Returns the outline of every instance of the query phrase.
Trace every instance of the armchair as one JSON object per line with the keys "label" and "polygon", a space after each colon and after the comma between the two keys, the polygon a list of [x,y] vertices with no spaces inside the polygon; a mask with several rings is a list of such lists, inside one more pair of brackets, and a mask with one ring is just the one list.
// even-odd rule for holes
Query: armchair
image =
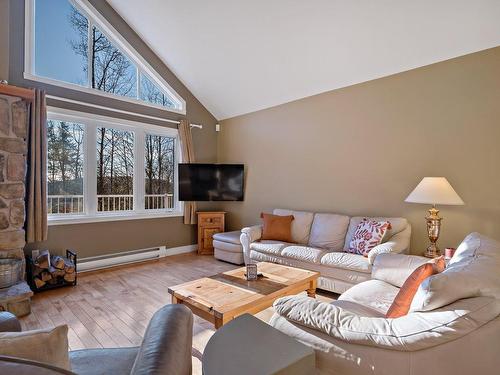
{"label": "armchair", "polygon": [[[70,374],[89,375],[106,374],[157,375],[165,373],[183,375],[191,374],[191,356],[193,317],[191,311],[183,305],[166,305],[154,314],[146,330],[141,346],[129,348],[87,349],[69,352],[72,372],[46,364],[19,358],[0,356],[0,373],[33,374]],[[22,330],[15,315],[5,312],[0,312],[0,332]]]}

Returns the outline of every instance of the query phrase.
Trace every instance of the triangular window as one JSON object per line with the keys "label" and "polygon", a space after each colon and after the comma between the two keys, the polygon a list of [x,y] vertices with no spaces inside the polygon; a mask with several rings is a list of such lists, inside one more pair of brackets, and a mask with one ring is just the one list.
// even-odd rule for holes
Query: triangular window
{"label": "triangular window", "polygon": [[141,102],[148,105],[185,113],[185,102],[117,32],[107,21],[102,18],[86,0],[29,0],[28,5],[28,14],[32,23],[27,22],[27,30],[31,47],[27,49],[26,66],[29,77],[62,86],[68,86],[75,89],[97,91],[104,95],[118,96],[124,100]]}

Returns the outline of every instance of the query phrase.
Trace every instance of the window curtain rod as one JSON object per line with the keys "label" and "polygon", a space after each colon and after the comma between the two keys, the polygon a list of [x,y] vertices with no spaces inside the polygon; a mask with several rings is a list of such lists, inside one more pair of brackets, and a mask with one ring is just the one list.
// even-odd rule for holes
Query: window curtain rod
{"label": "window curtain rod", "polygon": [[[114,112],[132,115],[134,116],[146,118],[155,120],[165,122],[176,124],[180,124],[180,121],[167,119],[159,117],[141,114],[133,112],[109,107],[80,101],[61,97],[50,95],[46,95],[46,98],[85,106],[92,107]],[[194,124],[190,124],[190,128],[197,128],[202,129],[204,125]]]}

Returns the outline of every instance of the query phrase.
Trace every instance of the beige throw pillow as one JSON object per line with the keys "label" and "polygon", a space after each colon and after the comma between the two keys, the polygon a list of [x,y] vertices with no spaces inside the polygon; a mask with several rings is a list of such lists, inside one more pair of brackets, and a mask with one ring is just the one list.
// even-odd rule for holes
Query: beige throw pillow
{"label": "beige throw pillow", "polygon": [[70,364],[68,352],[68,339],[67,337],[68,329],[67,325],[62,325],[55,328],[17,332],[0,332],[0,355],[8,356],[31,360],[41,362],[65,369],[70,371]]}

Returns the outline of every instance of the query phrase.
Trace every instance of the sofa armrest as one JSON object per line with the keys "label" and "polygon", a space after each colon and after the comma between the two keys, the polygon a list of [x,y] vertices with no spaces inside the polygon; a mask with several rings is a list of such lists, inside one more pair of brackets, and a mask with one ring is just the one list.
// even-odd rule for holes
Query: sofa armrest
{"label": "sofa armrest", "polygon": [[257,241],[261,238],[262,234],[262,225],[253,225],[255,226],[246,227],[241,230],[240,241],[243,249],[244,259],[246,264],[250,263],[250,243]]}
{"label": "sofa armrest", "polygon": [[141,345],[132,369],[131,375],[158,375],[162,374],[181,375],[191,374],[192,368],[191,352],[192,348],[192,340],[193,316],[190,310],[184,305],[176,304],[174,305],[167,305],[163,307],[154,314],[147,328]]}
{"label": "sofa armrest", "polygon": [[332,303],[323,302],[304,296],[299,295],[280,298],[274,302],[274,309],[276,314],[294,323],[323,333],[336,339],[355,344],[364,345],[400,351],[415,351],[425,349],[451,341],[464,336],[490,321],[497,318],[500,311],[500,302],[494,298],[486,297],[478,297],[459,300],[454,303],[430,312],[415,312],[396,319],[381,317],[369,317],[356,314]]}
{"label": "sofa armrest", "polygon": [[21,332],[22,329],[19,321],[15,315],[9,312],[0,312],[0,332]]}
{"label": "sofa armrest", "polygon": [[411,226],[408,224],[406,228],[400,232],[394,235],[385,242],[381,244],[374,247],[368,254],[368,258],[369,262],[373,265],[376,257],[380,254],[387,253],[408,253],[410,246],[411,230]]}

